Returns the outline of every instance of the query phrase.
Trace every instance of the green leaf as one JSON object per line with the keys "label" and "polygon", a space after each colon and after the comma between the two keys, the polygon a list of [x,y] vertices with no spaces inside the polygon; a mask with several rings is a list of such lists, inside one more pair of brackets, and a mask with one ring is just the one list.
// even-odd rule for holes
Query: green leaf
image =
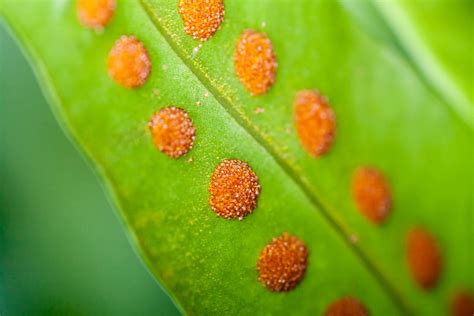
{"label": "green leaf", "polygon": [[[8,0],[1,4],[2,14],[27,48],[39,77],[61,121],[95,164],[110,190],[126,224],[133,242],[155,276],[164,284],[187,314],[321,314],[333,300],[348,295],[359,298],[374,315],[414,314],[419,315],[444,315],[453,292],[460,288],[473,288],[472,266],[473,220],[472,115],[468,116],[463,97],[472,82],[472,61],[466,53],[459,56],[470,68],[450,68],[450,54],[444,54],[434,42],[426,21],[415,14],[406,19],[411,23],[403,27],[391,21],[390,11],[360,29],[360,21],[342,3],[326,1],[303,1],[295,3],[283,1],[225,1],[225,20],[220,30],[195,53],[198,43],[184,33],[175,2],[161,0],[119,1],[113,21],[100,33],[85,29],[77,21],[74,2],[66,1],[33,1],[27,6]],[[223,158],[237,158],[248,162],[259,177],[262,190],[257,209],[241,222],[217,218],[207,203],[210,174]],[[286,231],[299,236],[310,248],[309,265],[305,278],[293,292],[271,293],[257,281],[256,263],[259,253],[270,239]],[[319,159],[313,159],[301,148],[293,128],[292,103],[296,92],[303,89],[318,89],[328,97],[337,117],[337,136],[330,153]],[[243,30],[248,28],[266,32],[271,40],[278,59],[277,81],[268,93],[259,97],[251,97],[235,76],[232,57],[236,41]],[[384,171],[393,189],[394,209],[382,227],[369,224],[356,210],[350,195],[351,174],[359,165],[373,165]],[[187,109],[197,129],[196,145],[184,158],[173,160],[155,150],[146,124],[154,111],[171,104]],[[442,279],[431,292],[421,291],[410,277],[405,260],[405,233],[414,225],[423,225],[434,233],[441,246],[444,262]],[[135,90],[123,89],[108,77],[106,67],[107,54],[115,41],[123,34],[136,35],[147,47],[153,66],[152,74],[144,86]],[[401,37],[414,33],[428,32],[427,40],[418,45],[430,48],[431,54],[410,59]],[[367,30],[381,21],[387,26],[376,36]],[[454,45],[464,45],[461,38],[442,37]],[[265,109],[264,113],[255,113],[257,106]],[[473,95],[466,97],[470,109]],[[456,10],[457,2],[448,6]]]}
{"label": "green leaf", "polygon": [[437,94],[448,103],[464,122],[472,128],[474,122],[473,118],[474,90],[472,86],[473,81],[472,54],[474,47],[472,28],[473,2],[464,0],[448,1],[444,0],[430,1],[425,0],[416,2],[410,1],[387,1],[373,0],[355,1],[341,0],[355,18],[369,33],[397,49],[415,69],[419,75],[432,89],[433,93]]}

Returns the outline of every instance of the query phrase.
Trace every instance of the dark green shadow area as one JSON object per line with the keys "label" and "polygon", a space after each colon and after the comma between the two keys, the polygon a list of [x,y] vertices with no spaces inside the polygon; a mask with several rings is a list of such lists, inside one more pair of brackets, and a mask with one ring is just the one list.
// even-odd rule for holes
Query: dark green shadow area
{"label": "dark green shadow area", "polygon": [[19,48],[0,21],[0,312],[2,316],[17,315],[180,315],[173,303],[148,272],[130,245],[120,220],[108,202],[100,183],[86,161],[65,136],[55,119],[38,85],[30,67]]}

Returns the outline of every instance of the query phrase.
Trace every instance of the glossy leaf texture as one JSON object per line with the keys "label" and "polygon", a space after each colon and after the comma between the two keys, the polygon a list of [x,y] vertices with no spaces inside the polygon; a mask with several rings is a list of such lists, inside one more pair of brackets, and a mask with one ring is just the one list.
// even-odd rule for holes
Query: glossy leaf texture
{"label": "glossy leaf texture", "polygon": [[[459,288],[473,288],[472,266],[473,220],[472,118],[454,110],[466,105],[446,96],[445,91],[457,91],[461,96],[472,83],[472,76],[449,64],[450,58],[428,39],[434,38],[423,15],[412,16],[404,6],[399,6],[411,22],[398,30],[396,24],[388,24],[386,15],[377,15],[373,23],[364,26],[344,2],[318,1],[225,1],[225,21],[214,36],[202,45],[184,33],[176,2],[164,0],[119,1],[112,22],[101,33],[85,29],[77,21],[74,1],[33,1],[27,7],[9,0],[2,3],[2,14],[25,45],[61,122],[96,165],[110,189],[137,248],[153,273],[188,314],[321,314],[333,300],[349,295],[359,298],[374,315],[445,315],[451,295]],[[242,221],[217,218],[208,205],[208,185],[213,169],[225,157],[246,160],[259,177],[262,190],[257,209]],[[267,242],[284,232],[290,232],[304,240],[310,251],[308,270],[304,279],[295,290],[287,293],[272,293],[257,281],[256,260]],[[311,158],[300,146],[293,125],[293,98],[302,89],[317,89],[328,98],[337,118],[337,134],[330,152],[319,159]],[[265,32],[272,42],[278,61],[277,79],[270,91],[263,96],[251,97],[234,74],[233,51],[241,32],[249,28]],[[149,134],[147,122],[155,111],[172,104],[188,111],[197,129],[194,148],[184,157],[174,161],[156,150]],[[394,207],[387,221],[378,227],[370,223],[355,209],[350,190],[352,173],[360,165],[374,166],[383,171],[393,191]],[[405,260],[405,241],[407,230],[418,225],[426,227],[437,237],[443,254],[443,274],[437,286],[430,291],[420,290],[410,276]],[[152,74],[143,87],[133,90],[121,88],[107,76],[106,57],[113,44],[122,35],[135,35],[147,47],[152,63]],[[412,33],[429,33],[423,45],[446,62],[434,63],[457,90],[445,89],[444,82],[421,70],[419,61],[400,49],[406,27]],[[386,30],[375,34],[368,30],[381,22]],[[470,39],[462,37],[451,39],[457,46]],[[469,56],[462,54],[460,59],[473,67]],[[468,106],[472,108],[472,97],[467,96]],[[371,9],[366,16],[379,13]]]}
{"label": "glossy leaf texture", "polygon": [[[474,73],[472,69],[472,56],[474,47],[472,26],[473,2],[464,0],[450,1],[443,0],[431,1],[381,1],[377,0],[365,1],[351,1],[341,0],[353,17],[365,28],[367,32],[397,49],[413,67],[432,90],[436,94],[450,105],[455,113],[468,125],[473,126],[473,118],[474,90],[472,86]],[[466,66],[471,63],[471,69],[467,71]]]}

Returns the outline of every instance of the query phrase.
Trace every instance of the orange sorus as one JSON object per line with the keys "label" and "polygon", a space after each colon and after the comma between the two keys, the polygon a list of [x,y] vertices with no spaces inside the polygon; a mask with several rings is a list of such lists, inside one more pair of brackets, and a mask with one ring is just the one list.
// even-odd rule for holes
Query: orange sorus
{"label": "orange sorus", "polygon": [[294,103],[294,121],[299,140],[304,149],[313,157],[318,157],[327,152],[330,148],[336,131],[335,116],[325,97],[321,96],[317,91],[305,90],[297,93]]}
{"label": "orange sorus", "polygon": [[266,245],[260,254],[257,264],[257,269],[259,276],[259,281],[268,289],[276,292],[289,291],[296,287],[299,282],[303,279],[307,266],[308,251],[303,241],[294,236],[285,233],[273,239],[270,243]]}
{"label": "orange sorus", "polygon": [[385,178],[382,173],[375,169],[370,167],[360,167],[354,173],[352,181],[352,192],[353,198],[358,209],[362,215],[375,224],[379,224],[383,222],[389,213],[392,202],[391,191]]}
{"label": "orange sorus", "polygon": [[452,298],[451,305],[451,316],[470,316],[474,315],[474,297],[473,293],[466,290],[462,290],[454,294],[456,295]]}
{"label": "orange sorus", "polygon": [[209,39],[219,28],[224,19],[224,5],[222,0],[180,0],[178,6],[178,11],[181,16],[184,26],[184,31],[195,39],[205,41]]}
{"label": "orange sorus", "polygon": [[276,58],[270,41],[264,33],[257,32],[253,30],[245,30],[240,37],[235,48],[234,61],[235,70],[238,78],[249,92],[253,95],[261,95],[267,92],[273,84],[275,80],[277,65]]}
{"label": "orange sorus", "polygon": [[442,261],[441,252],[439,248],[437,240],[433,237],[431,233],[420,227],[414,227],[409,232],[407,238],[407,244],[406,253],[407,261],[412,277],[419,286],[424,289],[429,289],[435,286],[441,274],[442,268]]}
{"label": "orange sorus", "polygon": [[368,312],[365,306],[358,300],[352,297],[343,297],[331,303],[327,308],[323,316],[367,316]]}
{"label": "orange sorus", "polygon": [[135,88],[143,85],[146,81],[151,70],[151,62],[147,51],[142,42],[137,39],[133,36],[121,36],[115,43],[109,54],[107,63],[109,75],[119,84],[127,88]]}
{"label": "orange sorus", "polygon": [[178,158],[184,155],[192,148],[195,137],[195,129],[191,120],[187,112],[182,109],[175,107],[166,107],[153,115],[149,123],[149,127],[155,144],[157,148],[171,158]]}
{"label": "orange sorus", "polygon": [[256,207],[261,188],[257,176],[247,163],[242,161],[233,159],[231,160],[226,159],[221,162],[214,171],[212,175],[209,190],[210,195],[209,199],[209,203],[213,211],[219,216],[229,219],[242,219],[253,211]]}
{"label": "orange sorus", "polygon": [[114,13],[116,4],[115,0],[78,0],[77,5],[77,13],[79,20],[84,27],[99,29],[103,28],[111,19]]}

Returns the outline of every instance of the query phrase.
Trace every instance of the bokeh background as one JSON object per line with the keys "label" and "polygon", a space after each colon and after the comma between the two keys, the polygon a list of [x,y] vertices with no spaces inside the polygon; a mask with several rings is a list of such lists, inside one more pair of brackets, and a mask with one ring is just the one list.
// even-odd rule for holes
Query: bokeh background
{"label": "bokeh background", "polygon": [[1,316],[54,314],[61,315],[179,315],[177,308],[160,286],[153,278],[130,245],[121,220],[108,201],[102,186],[87,161],[68,139],[56,121],[25,57],[0,19],[0,312]]}

